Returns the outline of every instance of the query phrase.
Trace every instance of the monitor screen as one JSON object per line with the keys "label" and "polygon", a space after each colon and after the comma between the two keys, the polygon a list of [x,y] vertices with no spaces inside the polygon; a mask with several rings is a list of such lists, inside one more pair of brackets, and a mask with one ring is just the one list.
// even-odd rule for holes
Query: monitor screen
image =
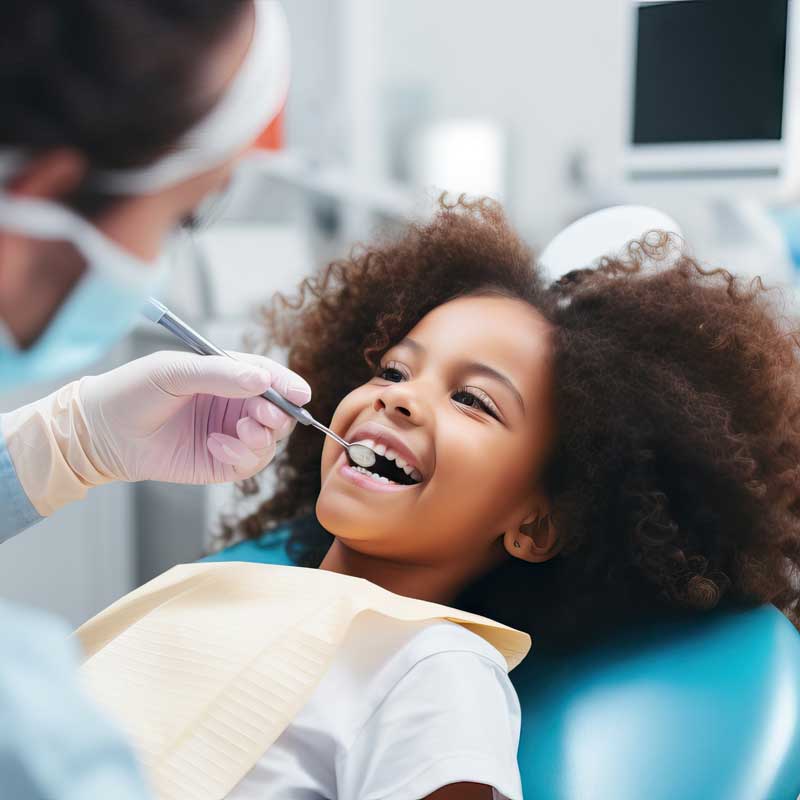
{"label": "monitor screen", "polygon": [[633,144],[703,143],[781,140],[783,130],[783,104],[788,12],[788,0],[680,0],[676,2],[653,2],[639,6],[633,115]]}

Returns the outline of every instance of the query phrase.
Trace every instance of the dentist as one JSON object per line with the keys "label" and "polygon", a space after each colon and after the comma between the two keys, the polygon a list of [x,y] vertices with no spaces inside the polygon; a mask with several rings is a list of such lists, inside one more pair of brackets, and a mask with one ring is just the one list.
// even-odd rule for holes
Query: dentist
{"label": "dentist", "polygon": [[[104,353],[133,327],[143,301],[163,279],[161,255],[170,235],[206,196],[224,187],[239,156],[274,117],[286,98],[289,68],[288,32],[280,6],[273,0],[32,0],[3,4],[0,13],[0,341],[0,391],[77,371]],[[249,477],[271,462],[277,441],[290,433],[294,422],[258,395],[271,385],[296,404],[310,400],[310,388],[300,377],[269,359],[247,355],[238,360],[162,352],[69,384],[48,397],[0,417],[0,541],[14,535],[104,482],[152,479],[185,483],[212,483]],[[0,795],[17,800],[142,800],[149,796],[134,758],[121,737],[81,693],[74,668],[77,657],[61,624],[40,614],[0,603]]]}

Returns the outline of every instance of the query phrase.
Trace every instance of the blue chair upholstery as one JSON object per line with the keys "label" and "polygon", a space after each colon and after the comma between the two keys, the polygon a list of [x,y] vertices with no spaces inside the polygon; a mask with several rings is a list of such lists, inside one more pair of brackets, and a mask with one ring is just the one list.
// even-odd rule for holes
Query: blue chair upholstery
{"label": "blue chair upholstery", "polygon": [[233,545],[225,549],[207,556],[200,562],[208,562],[231,561],[265,563],[284,566],[291,566],[292,564],[285,551],[284,546],[289,534],[288,528],[270,533],[258,540],[248,540]]}
{"label": "blue chair upholstery", "polygon": [[[535,650],[511,675],[522,704],[523,720],[519,757],[525,795],[530,800],[800,800],[800,634],[773,606],[719,614],[697,620],[663,623],[613,639],[576,655],[558,656]],[[283,547],[287,533],[267,540],[242,542],[206,559],[290,564]]]}

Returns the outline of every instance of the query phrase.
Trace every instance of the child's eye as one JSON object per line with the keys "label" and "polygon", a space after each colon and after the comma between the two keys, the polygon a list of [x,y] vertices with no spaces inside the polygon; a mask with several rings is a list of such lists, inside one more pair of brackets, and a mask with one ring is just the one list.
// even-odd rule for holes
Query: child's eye
{"label": "child's eye", "polygon": [[[500,420],[500,415],[496,406],[486,393],[476,387],[465,387],[461,388],[452,395],[452,399],[461,404],[484,412],[496,419]],[[400,382],[408,378],[395,362],[391,362],[379,368],[375,377],[392,382]]]}
{"label": "child's eye", "polygon": [[379,378],[393,382],[401,382],[406,376],[395,366],[390,364],[380,368],[376,374]]}
{"label": "child's eye", "polygon": [[453,400],[464,405],[484,411],[496,419],[500,419],[495,405],[485,393],[474,387],[463,387],[453,394]]}

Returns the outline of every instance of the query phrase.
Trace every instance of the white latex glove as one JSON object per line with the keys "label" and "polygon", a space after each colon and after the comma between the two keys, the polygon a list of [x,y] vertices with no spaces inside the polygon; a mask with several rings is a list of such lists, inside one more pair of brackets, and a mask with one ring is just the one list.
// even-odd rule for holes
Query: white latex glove
{"label": "white latex glove", "polygon": [[235,359],[178,352],[157,352],[104,374],[81,379],[78,394],[92,446],[94,466],[110,479],[133,481],[148,479],[191,484],[219,483],[250,477],[265,467],[274,457],[276,443],[290,434],[296,422],[259,395],[270,386],[299,406],[309,401],[312,392],[306,381],[282,365],[262,356],[234,353]]}

